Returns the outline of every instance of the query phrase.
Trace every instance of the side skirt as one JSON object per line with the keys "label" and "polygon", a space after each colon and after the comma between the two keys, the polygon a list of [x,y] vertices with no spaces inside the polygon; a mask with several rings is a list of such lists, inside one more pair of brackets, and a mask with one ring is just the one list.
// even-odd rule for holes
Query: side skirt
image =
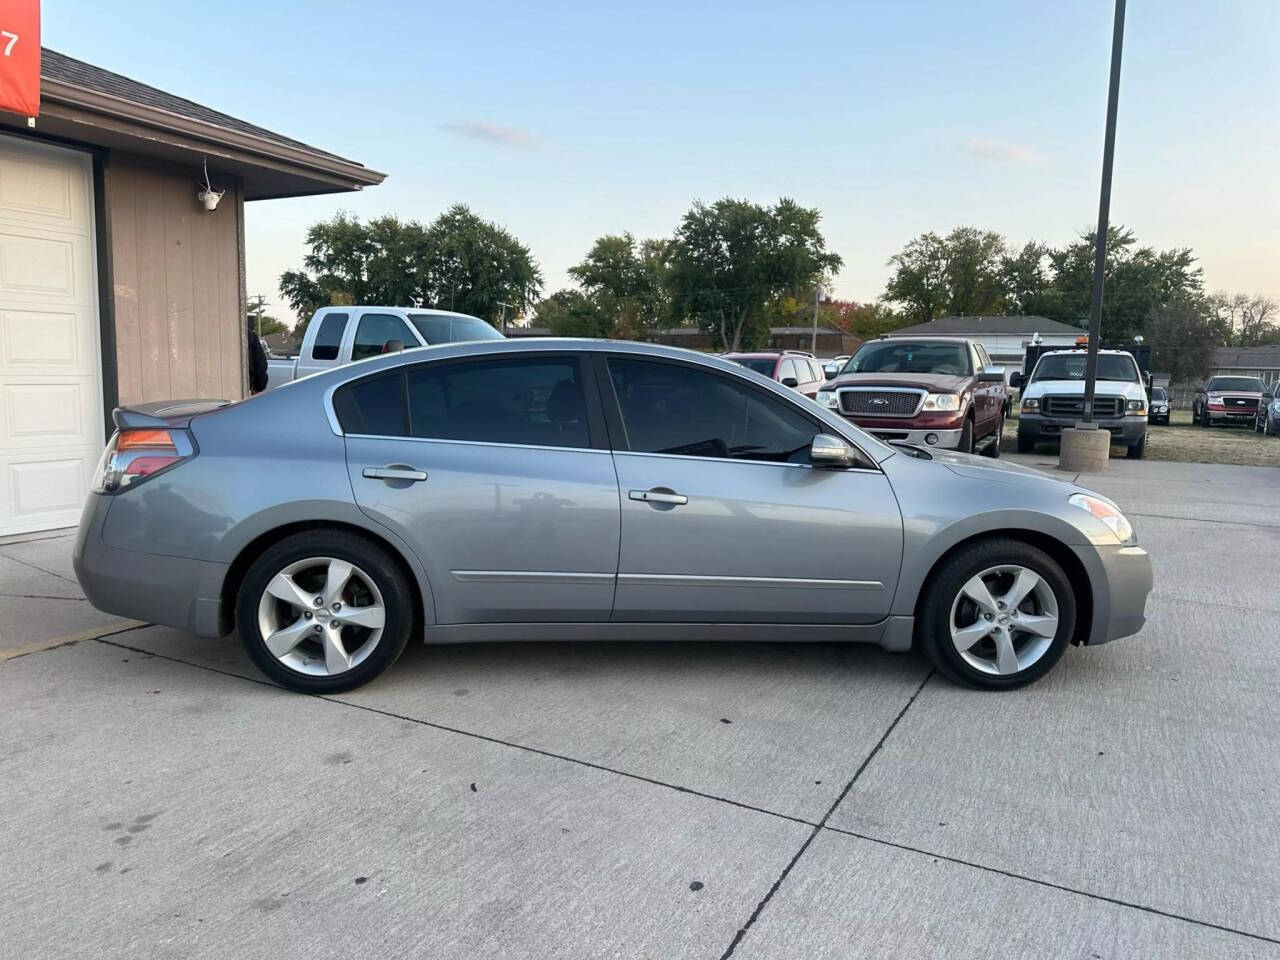
{"label": "side skirt", "polygon": [[852,625],[760,623],[576,622],[495,623],[435,625],[426,630],[425,641],[430,644],[530,641],[650,641],[802,642],[877,643],[886,649],[898,652],[910,649],[914,618],[907,616],[891,616],[877,623]]}

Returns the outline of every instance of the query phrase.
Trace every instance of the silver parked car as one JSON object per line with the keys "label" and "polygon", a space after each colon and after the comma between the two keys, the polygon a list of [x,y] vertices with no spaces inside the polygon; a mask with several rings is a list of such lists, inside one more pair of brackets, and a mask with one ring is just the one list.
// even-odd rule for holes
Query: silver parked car
{"label": "silver parked car", "polygon": [[390,667],[411,637],[437,643],[519,639],[826,640],[871,642],[899,652],[918,644],[946,676],[975,687],[1012,688],[1044,675],[1070,644],[1097,645],[1139,631],[1152,578],[1150,560],[1115,503],[1064,480],[993,460],[881,444],[835,413],[736,363],[677,349],[629,343],[544,339],[453,344],[363,360],[235,404],[192,402],[117,410],[115,434],[94,477],[75,547],[75,569],[88,599],[103,610],[212,637],[238,631],[255,664],[281,685],[307,692],[337,692],[366,682]]}

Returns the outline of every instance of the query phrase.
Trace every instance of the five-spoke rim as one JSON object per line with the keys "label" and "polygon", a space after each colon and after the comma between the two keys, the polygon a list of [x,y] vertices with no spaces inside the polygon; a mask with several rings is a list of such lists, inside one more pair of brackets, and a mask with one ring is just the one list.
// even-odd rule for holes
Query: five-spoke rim
{"label": "five-spoke rim", "polygon": [[1016,564],[1006,564],[989,568],[971,577],[961,588],[952,604],[949,623],[952,641],[961,658],[970,666],[986,674],[1009,675],[1026,669],[1041,659],[1050,647],[1058,630],[1059,614],[1057,598],[1046,580],[1032,569]]}
{"label": "five-spoke rim", "polygon": [[258,625],[264,645],[281,664],[297,672],[315,676],[332,676],[343,674],[363,663],[377,646],[384,629],[386,614],[383,598],[372,578],[353,563],[333,557],[314,557],[297,561],[282,568],[267,584],[258,604]]}

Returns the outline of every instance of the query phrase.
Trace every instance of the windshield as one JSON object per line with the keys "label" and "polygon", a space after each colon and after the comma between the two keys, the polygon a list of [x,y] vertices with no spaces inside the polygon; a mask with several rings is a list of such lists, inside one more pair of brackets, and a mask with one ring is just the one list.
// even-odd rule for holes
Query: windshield
{"label": "windshield", "polygon": [[743,358],[729,358],[735,362],[753,371],[768,377],[772,377],[777,363],[777,358],[771,357],[745,357]]}
{"label": "windshield", "polygon": [[1208,382],[1207,391],[1239,391],[1262,392],[1264,388],[1261,379],[1249,377],[1214,377]]}
{"label": "windshield", "polygon": [[1158,387],[1153,389],[1151,396],[1151,400],[1162,402],[1166,400],[1166,395],[1164,389]]}
{"label": "windshield", "polygon": [[892,340],[865,344],[856,352],[841,373],[915,373],[922,374],[967,375],[972,373],[965,344],[960,342],[927,342]]}
{"label": "windshield", "polygon": [[486,322],[478,318],[462,315],[415,313],[409,313],[409,318],[418,331],[430,345],[459,342],[504,339],[504,335]]}
{"label": "windshield", "polygon": [[[1084,380],[1087,355],[1081,353],[1045,355],[1036,366],[1031,381],[1056,380]],[[1136,365],[1132,357],[1124,354],[1100,354],[1098,358],[1097,381],[1128,382],[1139,382],[1139,377]]]}

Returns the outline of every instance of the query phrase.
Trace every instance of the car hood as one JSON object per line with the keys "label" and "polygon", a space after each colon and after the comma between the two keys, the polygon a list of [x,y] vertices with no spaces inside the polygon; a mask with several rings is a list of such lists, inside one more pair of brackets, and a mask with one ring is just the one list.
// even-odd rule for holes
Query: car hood
{"label": "car hood", "polygon": [[1005,460],[964,453],[929,449],[934,462],[958,475],[995,482],[1059,484],[1065,488],[1080,489],[1076,484],[1066,479],[1031,467]]}
{"label": "car hood", "polygon": [[934,392],[960,392],[970,384],[972,377],[935,374],[923,374],[905,373],[877,374],[853,374],[841,375],[825,385],[824,389],[837,389],[841,387],[904,387],[930,390]]}

